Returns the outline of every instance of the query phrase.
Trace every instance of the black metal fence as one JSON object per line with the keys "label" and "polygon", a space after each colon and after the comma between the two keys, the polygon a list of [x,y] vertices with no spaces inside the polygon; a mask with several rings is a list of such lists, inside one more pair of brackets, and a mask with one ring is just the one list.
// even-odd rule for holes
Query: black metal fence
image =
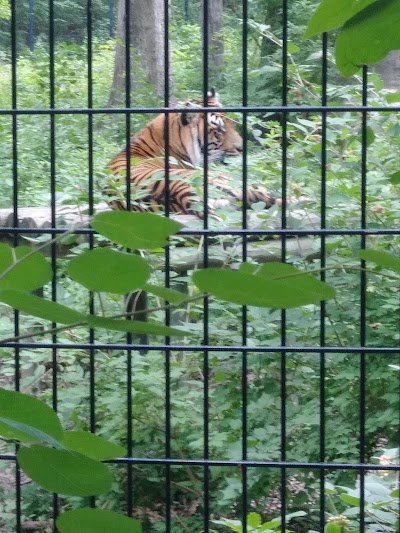
{"label": "black metal fence", "polygon": [[[358,531],[372,531],[365,482],[371,472],[398,473],[398,465],[378,464],[372,459],[378,449],[400,447],[399,418],[398,337],[392,332],[398,325],[397,293],[378,282],[361,261],[361,270],[353,270],[349,289],[343,281],[346,269],[341,262],[351,249],[368,247],[371,242],[398,248],[400,229],[394,225],[395,216],[384,219],[391,200],[369,191],[369,175],[374,173],[379,152],[374,152],[370,163],[370,116],[376,125],[398,120],[397,108],[369,102],[370,78],[366,67],[348,91],[358,91],[360,100],[339,102],[331,86],[328,37],[322,37],[318,62],[319,101],[297,102],[292,93],[288,2],[283,0],[280,9],[281,54],[278,104],[249,101],[250,74],[249,57],[248,1],[240,3],[242,23],[241,88],[241,105],[232,105],[221,97],[227,112],[240,115],[244,142],[241,181],[244,192],[252,179],[253,128],[264,122],[276,132],[272,139],[280,158],[269,166],[278,169],[280,186],[275,192],[283,198],[282,209],[273,211],[281,227],[250,227],[245,206],[235,228],[216,225],[206,216],[200,229],[185,228],[180,234],[184,240],[202,238],[202,261],[206,267],[215,237],[232,239],[239,250],[234,260],[254,261],[247,251],[253,240],[279,236],[280,260],[319,267],[321,279],[337,285],[342,312],[333,311],[335,304],[322,302],[319,309],[256,314],[251,308],[222,309],[209,299],[187,312],[191,323],[202,324],[197,342],[180,344],[172,340],[139,344],[133,339],[100,335],[92,330],[75,337],[58,333],[33,341],[8,342],[2,349],[3,386],[35,393],[49,401],[71,423],[126,444],[128,457],[112,461],[119,485],[112,496],[99,504],[141,518],[146,531],[224,531],[211,520],[232,516],[242,521],[242,532],[251,531],[249,513],[256,510],[265,518],[278,515],[282,522],[273,530],[325,531],[328,515],[335,524],[330,481],[359,487]],[[68,125],[59,129],[60,119],[85,117],[87,170],[85,195],[92,215],[96,209],[98,164],[114,153],[96,158],[97,140],[112,130],[102,129],[102,120],[124,119],[122,144],[129,146],[133,119],[138,116],[181,109],[171,105],[169,20],[167,15],[164,38],[165,88],[162,107],[144,107],[132,91],[130,77],[126,78],[125,105],[115,109],[95,105],[91,2],[87,0],[86,79],[87,106],[59,108],[57,101],[60,88],[57,72],[57,43],[53,21],[55,0],[49,1],[48,63],[48,106],[26,108],[19,103],[22,87],[20,55],[15,38],[18,24],[15,0],[11,4],[9,65],[11,69],[10,106],[0,110],[1,125],[9,124],[8,159],[12,162],[8,176],[1,170],[3,180],[12,180],[13,226],[1,229],[1,236],[12,235],[15,246],[40,230],[20,226],[21,196],[20,174],[25,147],[20,141],[29,121],[48,119],[47,199],[51,212],[50,226],[39,231],[43,236],[56,235],[69,228],[56,226],[56,209],[59,199],[59,162],[64,158],[63,135],[69,136]],[[0,477],[8,507],[0,515],[2,531],[49,531],[60,509],[81,504],[55,495],[51,501],[37,501],[17,467],[14,482],[6,479],[14,464],[12,454],[3,453]],[[308,195],[315,194],[302,213],[318,215],[319,228],[293,224],[293,209],[287,201],[295,183]],[[52,244],[50,255],[55,276],[47,292],[53,301],[77,299],[79,306],[86,297],[71,292],[59,281],[60,249]],[[178,248],[165,249],[164,283],[168,288],[186,282],[185,273],[177,277],[172,266]],[[203,24],[202,94],[205,99],[209,88],[209,44],[207,24]],[[288,243],[306,238],[311,238],[313,250],[302,260],[288,252]],[[392,298],[392,323],[384,309],[368,308],[375,291],[382,291],[383,299]],[[31,322],[16,312],[6,323],[17,337]],[[312,187],[305,184],[296,172],[314,149],[317,145],[310,167]],[[345,220],[347,192],[354,185],[351,222],[349,226],[340,225],[341,215]],[[129,15],[132,5],[126,4],[126,64],[129,72]],[[306,509],[308,517],[289,523],[288,513]],[[95,232],[77,229],[76,235],[89,235],[88,247],[96,246]],[[300,119],[316,125],[305,132],[293,126]],[[344,174],[337,156],[339,142],[342,159],[352,159]],[[383,204],[379,221],[370,214],[377,202]],[[356,421],[352,431],[339,425],[347,418]],[[208,20],[212,3],[203,2],[203,18]],[[375,375],[383,367],[394,367],[382,379]],[[331,140],[338,121],[342,139]],[[301,146],[297,136],[302,133],[312,141]],[[167,310],[163,319],[167,325],[176,318]],[[340,186],[333,191],[334,173],[341,176]],[[332,254],[338,249],[344,252],[333,265]],[[98,304],[91,298],[88,311],[98,311]],[[346,117],[350,117],[353,130],[346,133]],[[207,207],[208,186],[204,181],[204,203]],[[357,127],[358,145],[354,148],[354,123]],[[211,165],[204,154],[204,175]],[[271,127],[269,113],[280,119]],[[353,302],[346,320],[346,300]],[[373,531],[395,531],[396,525]],[[16,496],[9,502],[6,488]],[[124,422],[117,429],[112,419]],[[385,327],[390,332],[375,337]],[[386,143],[383,134],[375,143]],[[168,15],[169,1],[163,4]],[[353,331],[346,338],[344,329]]]}

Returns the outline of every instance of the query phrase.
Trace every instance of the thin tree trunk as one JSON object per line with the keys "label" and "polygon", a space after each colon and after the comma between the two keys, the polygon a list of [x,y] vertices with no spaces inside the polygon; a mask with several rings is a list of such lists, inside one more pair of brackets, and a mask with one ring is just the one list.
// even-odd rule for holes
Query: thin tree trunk
{"label": "thin tree trunk", "polygon": [[[131,67],[131,88],[138,82],[135,74],[139,64],[147,75],[148,81],[154,88],[154,93],[160,96],[164,94],[165,67],[164,62],[164,31],[165,25],[163,0],[130,0],[130,25],[129,23],[130,33],[129,45],[132,51],[130,59]],[[113,80],[108,103],[110,107],[124,102],[125,86],[126,56],[126,41],[125,37],[126,27],[126,0],[119,0],[117,10],[116,44]]]}
{"label": "thin tree trunk", "polygon": [[[212,76],[219,73],[224,64],[224,41],[222,33],[223,25],[223,0],[208,0],[208,48],[210,72]],[[203,17],[204,15],[204,0],[201,0],[200,7],[200,19],[202,28],[204,23]]]}
{"label": "thin tree trunk", "polygon": [[113,79],[108,101],[108,107],[114,107],[124,102],[125,86],[125,74],[126,70],[125,49],[125,45],[126,41],[125,36],[125,0],[119,0],[117,7],[117,20],[116,35],[115,54]]}

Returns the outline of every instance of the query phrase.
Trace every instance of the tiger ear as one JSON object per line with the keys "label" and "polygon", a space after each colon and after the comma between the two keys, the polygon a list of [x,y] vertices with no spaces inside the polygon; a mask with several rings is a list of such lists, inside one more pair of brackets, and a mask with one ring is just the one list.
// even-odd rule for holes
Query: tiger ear
{"label": "tiger ear", "polygon": [[217,107],[222,107],[219,100],[219,95],[214,88],[211,88],[208,92],[207,94],[208,104],[209,105]]}

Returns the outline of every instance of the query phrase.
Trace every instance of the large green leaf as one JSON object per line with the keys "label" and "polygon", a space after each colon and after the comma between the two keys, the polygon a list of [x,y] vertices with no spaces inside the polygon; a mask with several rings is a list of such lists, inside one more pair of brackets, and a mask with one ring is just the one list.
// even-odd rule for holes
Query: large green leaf
{"label": "large green leaf", "polygon": [[51,492],[80,497],[102,494],[110,489],[113,478],[107,466],[100,462],[75,452],[56,449],[40,445],[34,445],[28,448],[22,447],[17,454],[17,459],[20,466],[29,477],[45,489]]}
{"label": "large green leaf", "polygon": [[69,449],[81,453],[81,454],[96,460],[101,461],[112,459],[116,457],[124,457],[126,454],[126,450],[121,446],[110,442],[92,433],[80,431],[65,431],[63,437],[63,444]]}
{"label": "large green leaf", "polygon": [[320,33],[325,32],[340,27],[347,21],[371,4],[379,0],[323,0],[318,7],[310,20],[304,36],[307,38],[312,37]]}
{"label": "large green leaf", "polygon": [[25,292],[9,289],[11,290],[0,290],[0,300],[15,309],[49,321],[65,324],[72,324],[83,321],[85,320],[85,316],[65,306]]}
{"label": "large green leaf", "polygon": [[[36,252],[20,262],[17,262],[32,252],[32,249],[26,246],[21,246],[13,248],[6,244],[0,243],[0,289],[15,289],[23,291],[31,291],[39,288],[51,280],[52,276],[51,266],[44,256],[40,253]],[[14,264],[12,269],[2,277],[2,273]]]}
{"label": "large green leaf", "polygon": [[112,511],[100,509],[83,508],[65,512],[57,518],[56,523],[57,529],[62,533],[141,533],[142,529],[140,523],[136,520]]}
{"label": "large green leaf", "polygon": [[380,266],[394,271],[400,274],[400,258],[386,252],[375,250],[370,249],[368,250],[360,250],[359,255],[360,258],[365,260],[370,261]]}
{"label": "large green leaf", "polygon": [[[235,271],[212,268],[193,273],[193,281],[200,290],[211,294],[221,299],[242,305],[276,308],[291,308],[309,304],[313,304],[335,297],[335,290],[325,283],[318,280],[312,275],[299,271],[288,265],[277,264],[271,267],[269,272],[267,267],[263,267],[256,275]],[[282,274],[278,276],[277,269],[282,268]]]}
{"label": "large green leaf", "polygon": [[382,0],[374,3],[354,17],[345,24],[336,41],[336,63],[343,76],[350,76],[356,73],[363,64],[371,65],[384,58],[389,51],[400,48],[400,0]]}
{"label": "large green leaf", "polygon": [[93,316],[88,315],[86,318],[89,326],[93,328],[99,327],[100,328],[119,331],[136,334],[160,335],[163,336],[184,336],[190,334],[182,330],[155,323],[138,321],[120,320],[110,318]]}
{"label": "large green leaf", "polygon": [[0,435],[25,442],[36,442],[41,441],[50,442],[50,437],[59,442],[62,438],[63,430],[55,412],[45,403],[31,396],[18,392],[4,389],[0,389]]}
{"label": "large green leaf", "polygon": [[107,248],[97,248],[81,254],[70,261],[67,268],[69,274],[72,278],[91,290],[97,292],[108,292],[120,294],[124,294],[139,287],[146,282],[150,275],[150,268],[147,262],[142,258],[132,254],[120,252]]}
{"label": "large green leaf", "polygon": [[168,243],[168,237],[178,232],[182,225],[171,219],[150,213],[146,213],[122,211],[98,213],[91,222],[92,227],[99,233],[116,243],[120,244],[131,249],[153,249],[166,246]]}

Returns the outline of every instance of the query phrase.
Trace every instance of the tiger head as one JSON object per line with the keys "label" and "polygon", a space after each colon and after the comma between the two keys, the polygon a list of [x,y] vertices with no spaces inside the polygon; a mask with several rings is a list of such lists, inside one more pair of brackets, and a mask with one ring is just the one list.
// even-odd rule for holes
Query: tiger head
{"label": "tiger head", "polygon": [[[236,156],[241,153],[243,141],[240,135],[235,129],[233,121],[219,110],[222,106],[214,90],[208,94],[207,106],[213,110],[206,113],[195,110],[203,105],[203,100],[192,99],[187,101],[183,104],[187,111],[168,113],[169,124],[168,133],[169,143],[168,154],[179,163],[188,163],[194,166],[202,166],[204,161],[204,128],[206,122],[207,132],[206,140],[208,160],[221,161],[228,156]],[[130,159],[162,159],[165,154],[165,114],[163,113],[155,118],[142,130],[132,137],[130,144]],[[122,150],[109,164],[109,168],[115,173],[122,167],[126,169],[126,151]]]}
{"label": "tiger head", "polygon": [[[188,100],[184,106],[192,108],[192,112],[183,112],[177,117],[172,117],[172,121],[179,122],[178,127],[180,127],[180,141],[186,148],[187,157],[183,159],[195,166],[202,166],[204,161],[204,142],[206,139],[207,144],[207,152],[208,160],[213,161],[222,161],[227,157],[239,155],[242,151],[243,140],[235,128],[232,120],[219,110],[215,110],[206,113],[200,112],[195,112],[195,107],[202,107],[203,102],[198,100]],[[211,108],[221,108],[222,106],[215,92],[208,93],[208,99],[207,106]],[[204,132],[205,122],[207,125],[207,133],[206,138]],[[175,149],[172,143],[170,143],[170,148]]]}

